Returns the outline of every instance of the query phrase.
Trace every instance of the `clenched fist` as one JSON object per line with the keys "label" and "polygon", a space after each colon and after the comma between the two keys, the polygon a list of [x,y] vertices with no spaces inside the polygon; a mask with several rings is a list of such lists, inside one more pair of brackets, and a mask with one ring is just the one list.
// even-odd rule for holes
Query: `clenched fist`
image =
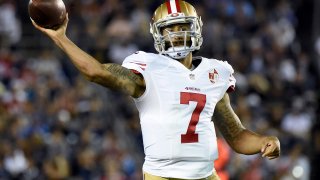
{"label": "clenched fist", "polygon": [[278,138],[274,136],[266,136],[262,142],[262,147],[261,149],[262,157],[266,157],[271,160],[272,159],[274,159],[280,156],[280,142]]}

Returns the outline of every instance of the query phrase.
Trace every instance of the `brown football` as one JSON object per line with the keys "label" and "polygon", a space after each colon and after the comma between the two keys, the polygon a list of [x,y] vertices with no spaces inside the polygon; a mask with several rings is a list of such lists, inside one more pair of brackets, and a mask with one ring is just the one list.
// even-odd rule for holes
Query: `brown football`
{"label": "brown football", "polygon": [[63,23],[66,17],[66,8],[64,2],[61,0],[30,0],[28,6],[28,11],[29,15],[39,26],[50,29],[58,29]]}

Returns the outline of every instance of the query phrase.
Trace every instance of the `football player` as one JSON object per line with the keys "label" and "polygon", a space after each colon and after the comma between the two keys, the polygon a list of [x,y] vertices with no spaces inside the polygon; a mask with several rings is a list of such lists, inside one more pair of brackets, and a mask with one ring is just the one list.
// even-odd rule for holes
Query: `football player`
{"label": "football player", "polygon": [[[66,53],[77,68],[88,80],[112,89],[120,91],[133,97],[139,112],[145,155],[145,161],[143,166],[144,178],[148,180],[191,179],[219,179],[213,167],[213,162],[218,156],[215,128],[216,126],[234,151],[246,155],[260,153],[269,159],[277,158],[280,154],[280,143],[277,137],[259,135],[245,128],[231,107],[228,92],[234,90],[236,81],[233,75],[234,70],[227,62],[203,57],[193,58],[193,52],[200,49],[203,39],[201,32],[203,24],[194,7],[184,0],[168,0],[157,8],[152,18],[150,31],[153,36],[155,49],[160,53],[156,54],[139,51],[127,57],[121,65],[109,63],[102,64],[74,44],[66,35],[66,30],[68,22],[68,17],[63,26],[56,30],[44,29],[33,23],[35,27],[47,35]],[[220,117],[212,119],[214,113]]]}

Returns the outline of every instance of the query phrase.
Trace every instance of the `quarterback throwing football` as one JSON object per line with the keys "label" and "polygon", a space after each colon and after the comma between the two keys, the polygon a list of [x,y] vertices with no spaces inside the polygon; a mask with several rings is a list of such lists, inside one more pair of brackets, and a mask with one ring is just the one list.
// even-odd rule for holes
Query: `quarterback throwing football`
{"label": "quarterback throwing football", "polygon": [[[145,161],[143,167],[144,179],[149,180],[190,179],[219,179],[213,167],[213,161],[218,157],[215,127],[219,130],[233,150],[242,154],[252,154],[261,153],[263,157],[271,159],[276,158],[280,155],[280,143],[277,137],[259,135],[245,128],[231,107],[228,92],[234,90],[236,81],[233,75],[233,69],[227,62],[203,57],[193,58],[193,52],[200,49],[202,42],[202,22],[193,6],[182,0],[169,0],[159,6],[154,13],[151,24],[151,31],[158,54],[138,52],[127,57],[122,65],[114,64],[102,64],[75,45],[66,35],[66,30],[68,22],[68,17],[63,26],[56,30],[44,29],[33,23],[35,27],[46,34],[66,53],[77,68],[88,80],[112,89],[121,91],[133,97],[139,112],[145,153]],[[212,119],[214,113],[220,117]]]}

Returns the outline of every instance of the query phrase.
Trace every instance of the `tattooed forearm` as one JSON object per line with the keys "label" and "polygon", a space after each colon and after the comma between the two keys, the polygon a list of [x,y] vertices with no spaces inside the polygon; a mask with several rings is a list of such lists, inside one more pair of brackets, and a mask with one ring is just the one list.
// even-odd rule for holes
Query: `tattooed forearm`
{"label": "tattooed forearm", "polygon": [[264,137],[251,131],[246,129],[241,123],[240,119],[238,117],[234,112],[231,106],[228,94],[224,94],[226,95],[217,103],[215,113],[219,116],[216,118],[214,118],[214,122],[217,127],[220,131],[232,149],[236,152],[242,154],[255,154],[260,152],[262,145],[261,145],[264,140]]}
{"label": "tattooed forearm", "polygon": [[145,86],[144,82],[143,77],[136,74],[135,74],[128,69],[117,64],[103,64],[102,68],[102,72],[95,76],[94,77],[94,78],[90,80],[99,84],[112,89],[115,90],[124,92],[124,93],[134,97],[139,97],[144,91]]}
{"label": "tattooed forearm", "polygon": [[240,133],[245,129],[241,123],[241,122],[238,117],[234,112],[230,104],[230,100],[227,94],[223,97],[223,99],[219,101],[216,107],[215,112],[218,116],[214,119],[214,123],[227,141],[230,143],[235,141]]}

